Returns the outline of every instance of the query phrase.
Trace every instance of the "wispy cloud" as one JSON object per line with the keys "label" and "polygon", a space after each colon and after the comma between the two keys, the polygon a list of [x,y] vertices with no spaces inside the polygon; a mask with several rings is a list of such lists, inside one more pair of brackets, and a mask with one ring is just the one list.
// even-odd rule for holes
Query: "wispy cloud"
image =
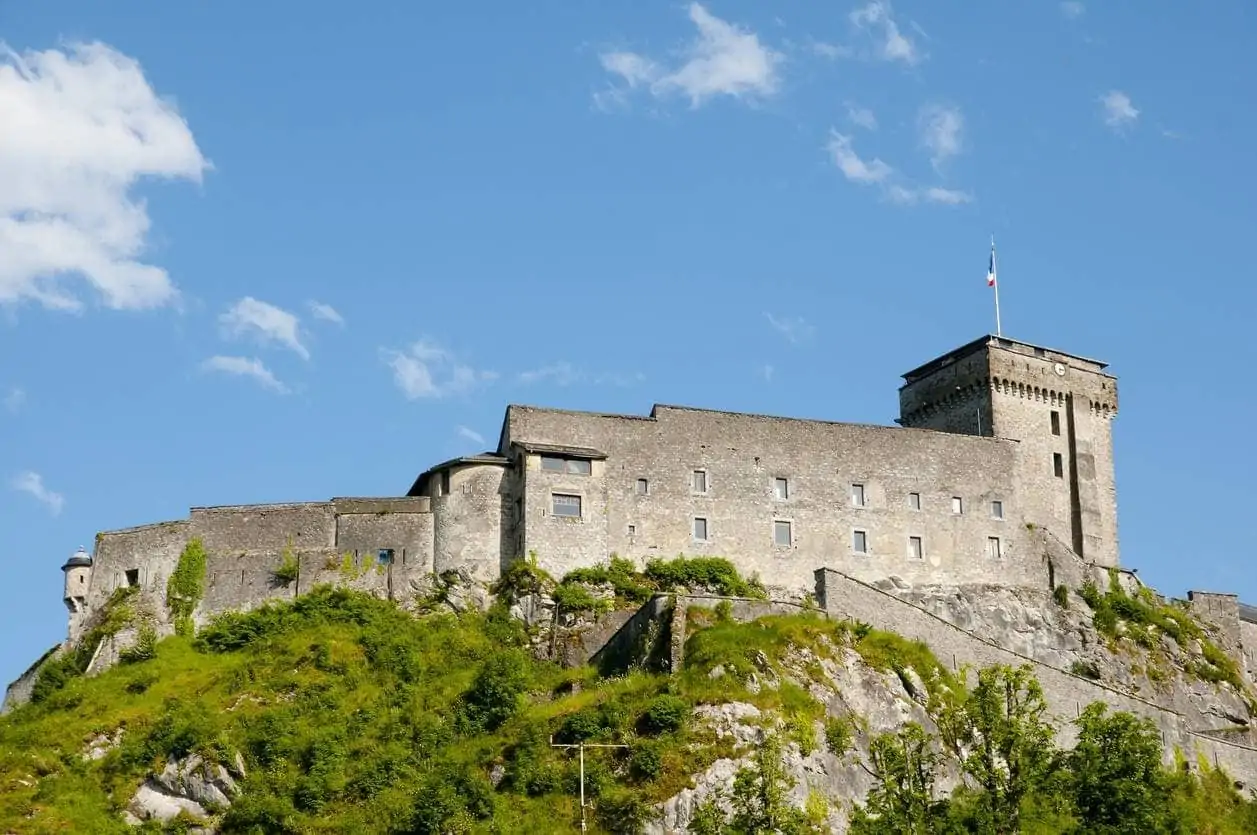
{"label": "wispy cloud", "polygon": [[1085,11],[1085,7],[1083,3],[1072,0],[1068,0],[1060,3],[1060,9],[1063,15],[1068,19],[1076,19],[1082,16]]}
{"label": "wispy cloud", "polygon": [[849,18],[854,25],[874,38],[876,45],[875,57],[887,61],[898,61],[911,66],[920,62],[922,57],[914,42],[903,34],[894,18],[890,4],[884,0],[874,0],[851,12]]}
{"label": "wispy cloud", "polygon": [[340,313],[330,305],[311,300],[308,305],[314,318],[320,320],[329,322],[339,325],[344,325],[344,320]]}
{"label": "wispy cloud", "polygon": [[228,356],[218,355],[209,358],[201,364],[202,371],[217,372],[251,379],[266,388],[285,395],[289,390],[259,359],[236,356]]}
{"label": "wispy cloud", "polygon": [[219,317],[225,337],[251,337],[264,344],[274,342],[289,348],[305,359],[309,359],[309,351],[301,341],[298,317],[289,311],[251,297],[244,297]]}
{"label": "wispy cloud", "polygon": [[765,316],[771,326],[783,336],[790,343],[796,345],[802,344],[810,340],[815,335],[815,327],[799,317],[779,317],[765,311]]}
{"label": "wispy cloud", "polygon": [[431,339],[422,338],[403,351],[383,350],[384,361],[393,372],[394,382],[408,400],[437,399],[465,394],[496,379],[498,375],[493,371],[478,370],[460,360],[449,351]]}
{"label": "wispy cloud", "polygon": [[853,54],[853,50],[846,46],[829,42],[813,40],[809,42],[808,47],[813,53],[820,57],[832,60],[851,57]]}
{"label": "wispy cloud", "polygon": [[20,473],[11,480],[10,485],[12,489],[29,495],[46,506],[53,515],[58,515],[64,507],[64,498],[62,494],[52,491],[45,486],[42,476],[38,472],[26,471]]}
{"label": "wispy cloud", "polygon": [[18,387],[12,387],[6,394],[3,400],[4,408],[9,412],[15,414],[22,409],[26,402],[27,398],[25,391]]}
{"label": "wispy cloud", "polygon": [[921,145],[930,153],[932,163],[937,170],[947,159],[960,153],[963,146],[964,118],[959,108],[951,105],[931,104],[922,107],[918,115]]}
{"label": "wispy cloud", "polygon": [[522,384],[546,383],[561,387],[577,384],[628,386],[639,382],[645,377],[641,373],[591,372],[578,368],[568,361],[561,361],[538,368],[521,372],[515,378]]}
{"label": "wispy cloud", "polygon": [[679,94],[689,98],[692,107],[698,107],[712,97],[724,95],[739,99],[773,95],[780,88],[779,67],[784,58],[780,53],[763,44],[755,33],[714,16],[701,3],[693,2],[688,7],[689,18],[698,29],[698,36],[685,49],[682,62],[669,66],[641,54],[628,51],[610,51],[600,55],[601,64],[606,71],[618,77],[629,90],[643,89],[658,98]]}
{"label": "wispy cloud", "polygon": [[1134,107],[1130,98],[1126,93],[1118,90],[1111,90],[1099,98],[1103,111],[1103,117],[1105,124],[1114,129],[1119,131],[1134,123],[1140,114],[1139,110]]}
{"label": "wispy cloud", "polygon": [[132,194],[138,182],[151,178],[200,182],[210,164],[202,155],[189,128],[170,100],[155,93],[136,61],[106,45],[74,43],[58,49],[17,53],[0,41],[0,204],[0,305],[28,300],[52,309],[80,311],[85,302],[72,281],[81,278],[109,309],[147,309],[172,303],[179,295],[166,270],[141,261],[151,222],[145,202]]}
{"label": "wispy cloud", "polygon": [[870,109],[847,103],[847,110],[848,119],[856,126],[869,130],[875,130],[879,127],[875,114]]}
{"label": "wispy cloud", "polygon": [[848,180],[860,185],[877,187],[886,201],[905,206],[926,203],[953,205],[972,202],[973,196],[964,191],[936,186],[925,187],[909,183],[891,166],[879,158],[865,159],[856,152],[851,136],[831,130],[831,135],[826,147],[834,164]]}
{"label": "wispy cloud", "polygon": [[461,425],[457,427],[457,433],[460,437],[482,446],[486,444],[486,439],[479,433],[468,427]]}
{"label": "wispy cloud", "polygon": [[765,382],[771,382],[775,373],[775,369],[773,365],[765,363],[757,369],[759,374],[763,378]]}

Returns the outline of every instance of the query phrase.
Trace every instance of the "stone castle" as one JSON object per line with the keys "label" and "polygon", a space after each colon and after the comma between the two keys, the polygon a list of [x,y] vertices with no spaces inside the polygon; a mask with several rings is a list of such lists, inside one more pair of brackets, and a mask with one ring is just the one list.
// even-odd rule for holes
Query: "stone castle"
{"label": "stone castle", "polygon": [[[452,571],[487,583],[525,555],[555,577],[618,554],[640,563],[655,557],[719,555],[787,597],[812,592],[819,568],[865,583],[985,585],[1052,590],[1059,582],[1076,586],[1120,566],[1111,424],[1118,406],[1116,381],[1104,363],[998,336],[984,336],[903,374],[897,428],[655,405],[648,416],[591,413],[509,405],[496,450],[440,463],[419,475],[403,497],[333,499],[327,502],[191,508],[189,518],[98,534],[93,554],[81,550],[63,565],[71,644],[117,589],[132,585],[163,621],[166,584],[188,542],[199,539],[208,555],[205,588],[193,618],[200,624],[216,613],[303,593],[321,582],[341,583],[402,601],[427,587],[433,576]],[[1257,644],[1257,615],[1232,595],[1192,593],[1199,612],[1223,629],[1229,649],[1251,675]]]}

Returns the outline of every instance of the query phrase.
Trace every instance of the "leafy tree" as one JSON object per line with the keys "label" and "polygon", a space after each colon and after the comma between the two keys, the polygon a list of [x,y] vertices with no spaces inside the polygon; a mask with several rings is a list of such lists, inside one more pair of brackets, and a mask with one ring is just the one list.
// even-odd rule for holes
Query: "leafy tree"
{"label": "leafy tree", "polygon": [[1162,766],[1162,741],[1154,723],[1125,712],[1107,713],[1106,704],[1097,702],[1087,706],[1075,722],[1080,730],[1077,745],[1067,755],[1070,788],[1078,819],[1088,832],[1097,835],[1143,835],[1169,831],[1169,782]]}
{"label": "leafy tree", "polygon": [[850,831],[855,835],[870,835],[874,833],[893,832],[909,835],[929,835],[938,831],[938,823],[947,805],[946,801],[935,801],[934,796],[935,775],[941,759],[932,737],[917,723],[909,723],[897,732],[880,734],[870,744],[872,770],[878,782],[870,792],[863,807],[853,810]]}

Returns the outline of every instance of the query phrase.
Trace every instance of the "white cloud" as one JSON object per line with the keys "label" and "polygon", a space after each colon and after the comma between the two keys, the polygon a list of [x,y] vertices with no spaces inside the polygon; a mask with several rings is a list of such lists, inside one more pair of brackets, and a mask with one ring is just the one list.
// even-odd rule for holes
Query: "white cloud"
{"label": "white cloud", "polygon": [[255,381],[264,387],[282,394],[288,393],[289,389],[272,374],[259,359],[234,356],[226,356],[218,355],[205,360],[202,364],[202,370],[218,372],[249,378]]}
{"label": "white cloud", "polygon": [[425,398],[436,399],[468,393],[479,386],[493,381],[498,376],[494,372],[475,369],[459,360],[450,352],[433,341],[425,338],[420,340],[404,351],[386,350],[382,353],[386,364],[392,369],[395,382],[407,399],[413,400]]}
{"label": "white cloud", "polygon": [[545,382],[562,387],[582,383],[594,385],[610,385],[627,386],[641,381],[645,377],[640,373],[621,373],[609,372],[591,373],[578,368],[568,361],[562,361],[538,368],[521,372],[517,376],[517,381],[522,384],[532,384]]}
{"label": "white cloud", "polygon": [[967,192],[935,186],[923,187],[904,182],[904,178],[892,167],[878,158],[867,160],[859,156],[853,146],[851,137],[831,130],[831,137],[826,146],[834,163],[847,179],[858,184],[877,186],[886,200],[899,205],[915,205],[921,203],[932,203],[946,205],[955,205],[971,202],[973,198]]}
{"label": "white cloud", "polygon": [[110,309],[146,309],[174,302],[178,294],[165,269],[141,261],[151,223],[144,201],[133,196],[132,189],[144,178],[184,179],[199,183],[210,164],[202,155],[189,128],[172,103],[157,96],[136,61],[101,43],[71,44],[63,49],[18,53],[0,41],[0,231],[0,304],[31,300],[53,309],[77,311],[85,306],[71,278],[83,279]]}
{"label": "white cloud", "polygon": [[45,485],[41,474],[31,471],[27,471],[19,474],[12,479],[10,485],[12,489],[26,493],[45,505],[53,515],[58,515],[64,507],[64,498],[61,494],[48,489]]}
{"label": "white cloud", "polygon": [[811,41],[810,48],[812,52],[821,57],[832,60],[840,58],[846,58],[851,57],[853,53],[851,49],[843,45],[819,41]]}
{"label": "white cloud", "polygon": [[17,413],[25,405],[27,397],[25,391],[18,387],[13,387],[8,391],[3,400],[3,404],[6,410],[12,413]]}
{"label": "white cloud", "polygon": [[457,434],[461,437],[472,442],[484,446],[486,442],[485,438],[479,433],[465,426],[461,425],[457,427]]}
{"label": "white cloud", "polygon": [[[713,96],[726,95],[736,98],[773,95],[780,88],[779,67],[785,56],[761,43],[755,33],[716,17],[698,2],[692,2],[688,8],[689,17],[698,29],[698,36],[686,49],[683,63],[668,68],[652,59],[634,52],[614,51],[602,54],[599,58],[604,69],[617,76],[631,89],[643,88],[660,98],[676,93],[689,97],[691,106],[697,107]],[[606,102],[604,97],[595,97],[598,102]]]}
{"label": "white cloud", "polygon": [[851,12],[849,18],[855,26],[878,39],[877,58],[888,61],[900,61],[909,65],[914,65],[920,62],[921,56],[912,40],[902,33],[892,14],[890,3],[885,0],[875,0]]}
{"label": "white cloud", "polygon": [[339,325],[344,325],[344,319],[336,309],[329,305],[316,301],[312,300],[307,303],[315,319],[326,321]]}
{"label": "white cloud", "polygon": [[252,336],[262,343],[275,342],[287,347],[305,359],[309,359],[309,352],[301,342],[298,317],[290,312],[252,297],[244,297],[219,317],[225,336],[230,337]]}
{"label": "white cloud", "polygon": [[1100,98],[1104,113],[1104,121],[1110,127],[1119,130],[1134,122],[1137,118],[1140,111],[1134,107],[1129,97],[1126,93],[1116,90],[1111,90]]}
{"label": "white cloud", "polygon": [[815,327],[801,318],[778,317],[766,312],[765,316],[772,327],[776,330],[789,342],[796,345],[809,341],[815,333]]}
{"label": "white cloud", "polygon": [[932,164],[937,168],[949,158],[961,152],[963,145],[963,135],[964,121],[962,113],[958,107],[937,104],[922,106],[918,116],[921,145],[930,152]]}
{"label": "white cloud", "polygon": [[759,372],[766,382],[771,382],[775,372],[774,366],[770,364],[764,364],[760,367]]}
{"label": "white cloud", "polygon": [[1085,7],[1083,3],[1072,0],[1068,0],[1065,2],[1060,2],[1060,8],[1063,15],[1069,19],[1076,19],[1083,15],[1085,11]]}
{"label": "white cloud", "polygon": [[882,183],[894,174],[894,169],[878,158],[867,160],[860,157],[852,146],[852,137],[831,130],[831,137],[827,147],[834,163],[848,180],[862,184]]}
{"label": "white cloud", "polygon": [[878,124],[875,114],[869,109],[848,103],[847,110],[849,120],[856,126],[869,130],[877,130]]}

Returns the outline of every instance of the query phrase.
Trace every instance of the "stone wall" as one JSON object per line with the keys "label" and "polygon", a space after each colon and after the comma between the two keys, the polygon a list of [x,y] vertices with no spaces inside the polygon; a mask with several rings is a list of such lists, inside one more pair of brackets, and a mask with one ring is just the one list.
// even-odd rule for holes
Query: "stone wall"
{"label": "stone wall", "polygon": [[503,513],[508,504],[503,493],[504,466],[498,464],[472,464],[449,469],[447,482],[440,477],[433,479],[431,502],[434,524],[433,547],[433,565],[436,573],[465,568],[474,578],[486,581],[496,579],[501,573],[503,548]]}
{"label": "stone wall", "polygon": [[38,673],[40,666],[62,648],[62,644],[56,644],[47,651],[16,679],[7,686],[4,699],[0,706],[0,716],[29,701]]}
{"label": "stone wall", "polygon": [[1191,605],[1191,612],[1202,621],[1214,626],[1218,630],[1214,636],[1219,648],[1234,660],[1241,671],[1247,671],[1247,657],[1244,649],[1239,612],[1238,596],[1234,594],[1217,593],[1192,590],[1188,592],[1188,601]]}
{"label": "stone wall", "polygon": [[977,637],[914,604],[832,569],[817,569],[817,598],[829,616],[865,622],[875,627],[926,643],[944,663],[982,667],[997,664],[1016,666],[1032,664],[1051,711],[1059,725],[1062,745],[1072,745],[1076,738],[1076,728],[1070,723],[1086,705],[1100,700],[1114,708],[1152,719],[1161,731],[1168,761],[1175,745],[1190,756],[1195,752],[1224,768],[1235,779],[1250,787],[1257,786],[1257,748],[1231,743],[1191,731],[1186,727],[1181,714],[1023,655]]}
{"label": "stone wall", "polygon": [[[827,565],[867,579],[896,575],[909,582],[929,580],[1047,584],[1043,560],[1027,539],[1015,483],[1017,444],[1008,441],[902,428],[821,422],[658,406],[650,418],[510,407],[503,442],[588,447],[607,456],[594,462],[590,476],[543,472],[530,455],[524,487],[527,511],[526,550],[536,552],[541,566],[557,577],[574,568],[604,562],[610,552],[642,562],[655,557],[714,555],[730,558],[744,575],[758,574],[766,584],[810,592],[814,566]],[[554,517],[550,502],[555,491],[582,496],[580,520]],[[790,523],[791,544],[775,545],[774,522]],[[853,542],[855,530],[866,533],[867,553],[854,553]],[[694,539],[694,518],[706,519],[708,540]],[[693,472],[706,472],[707,492],[693,490]],[[865,506],[853,506],[852,484],[863,485]],[[1000,558],[988,556],[988,538],[999,538]],[[776,478],[786,478],[787,498],[775,497]],[[923,558],[912,557],[910,537],[920,537]],[[993,501],[1002,502],[1003,519],[993,518]],[[953,496],[962,499],[962,513],[953,513]],[[913,509],[911,494],[919,494],[920,510]]]}
{"label": "stone wall", "polygon": [[1249,677],[1250,681],[1257,683],[1257,622],[1241,619],[1240,624],[1240,631],[1244,657],[1244,668]]}

